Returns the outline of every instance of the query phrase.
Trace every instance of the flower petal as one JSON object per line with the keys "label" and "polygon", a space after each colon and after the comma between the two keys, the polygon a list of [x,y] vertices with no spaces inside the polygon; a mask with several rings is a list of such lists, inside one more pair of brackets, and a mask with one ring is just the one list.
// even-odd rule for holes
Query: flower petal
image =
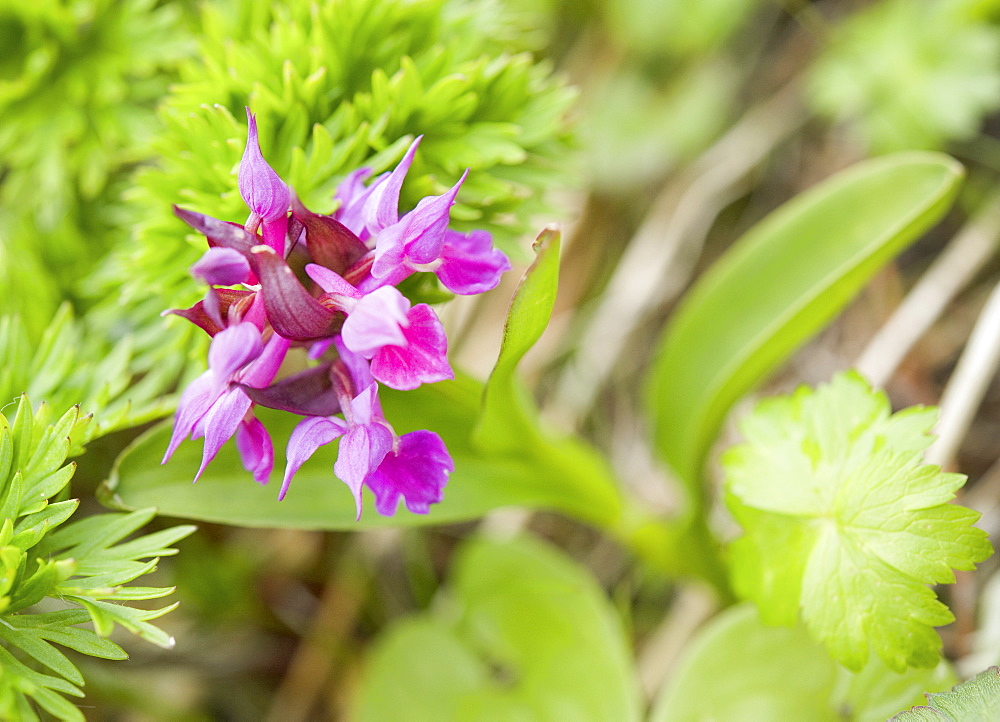
{"label": "flower petal", "polygon": [[196,426],[226,389],[225,384],[221,384],[211,371],[206,371],[189,384],[183,393],[178,403],[172,435],[161,464],[166,463],[175,451],[179,444],[193,432]]}
{"label": "flower petal", "polygon": [[208,365],[220,383],[228,383],[234,374],[259,356],[264,347],[261,341],[260,332],[252,323],[242,322],[225,329],[214,336],[208,352]]}
{"label": "flower petal", "polygon": [[251,416],[249,420],[245,418],[240,424],[236,433],[236,445],[245,469],[251,472],[258,483],[266,484],[273,469],[274,463],[274,453],[273,446],[269,433],[259,420]]}
{"label": "flower petal", "polygon": [[435,432],[420,430],[405,434],[399,439],[399,452],[387,454],[380,465],[366,482],[376,497],[376,509],[382,516],[393,516],[397,510],[399,499],[403,497],[407,509],[414,513],[427,514],[431,504],[440,502],[450,473],[454,472],[454,464],[441,438]]}
{"label": "flower petal", "polygon": [[423,136],[418,136],[411,144],[398,165],[384,181],[373,185],[374,189],[365,201],[362,213],[365,226],[370,232],[374,233],[397,222],[398,218],[398,205],[401,186],[410,167],[416,150]]}
{"label": "flower petal", "polygon": [[450,208],[454,203],[459,189],[468,175],[467,170],[457,183],[445,193],[439,196],[432,196],[422,199],[414,210],[407,214],[396,223],[379,232],[376,239],[375,258],[372,268],[372,275],[378,278],[387,276],[394,272],[400,264],[405,262],[411,266],[431,263],[439,258],[450,218]]}
{"label": "flower petal", "polygon": [[196,263],[190,269],[191,275],[207,284],[228,286],[246,282],[250,273],[250,266],[243,254],[233,248],[221,247],[210,247]]}
{"label": "flower petal", "polygon": [[411,324],[408,315],[410,303],[395,287],[387,286],[378,289],[360,299],[348,315],[343,327],[341,335],[345,345],[348,349],[369,359],[384,346],[407,346],[407,340],[404,329]]}
{"label": "flower petal", "polygon": [[497,286],[503,273],[511,269],[511,265],[506,255],[493,247],[489,232],[478,230],[467,234],[449,231],[445,235],[445,240],[441,250],[441,263],[435,271],[438,277],[446,288],[455,293],[463,295],[474,295],[491,290]]}
{"label": "flower petal", "polygon": [[[202,329],[212,337],[224,329],[209,315],[203,300],[198,303],[187,309],[174,309],[165,311],[163,315],[177,315],[186,319]],[[241,303],[256,292],[239,289],[220,288],[213,290],[219,305],[220,316],[226,317],[230,306]],[[249,308],[249,302],[245,305]]]}
{"label": "flower petal", "polygon": [[339,418],[310,417],[305,419],[297,425],[290,436],[286,450],[287,463],[282,485],[279,495],[279,500],[283,499],[287,491],[292,478],[306,460],[310,458],[318,448],[331,442],[344,434],[348,428]]}
{"label": "flower petal", "polygon": [[365,481],[392,449],[393,435],[384,425],[375,423],[352,426],[340,441],[337,460],[334,466],[335,475],[348,486],[355,498],[357,510],[357,519],[360,519],[362,508],[362,488]]}
{"label": "flower petal", "polygon": [[371,372],[374,378],[393,389],[408,390],[416,388],[423,383],[430,383],[455,378],[447,358],[447,340],[444,329],[433,310],[426,304],[419,304],[411,309],[408,315],[409,326],[403,330],[407,344],[381,347],[372,357]]}
{"label": "flower petal", "polygon": [[248,138],[238,173],[238,183],[241,196],[251,211],[267,222],[274,221],[287,213],[290,201],[290,194],[288,188],[278,175],[264,159],[259,145],[257,125],[255,115],[246,107],[248,122]]}
{"label": "flower petal", "polygon": [[225,392],[213,405],[209,412],[203,419],[203,428],[205,437],[202,463],[193,481],[198,480],[211,460],[216,456],[219,450],[235,433],[251,405],[251,401],[241,389],[234,387]]}

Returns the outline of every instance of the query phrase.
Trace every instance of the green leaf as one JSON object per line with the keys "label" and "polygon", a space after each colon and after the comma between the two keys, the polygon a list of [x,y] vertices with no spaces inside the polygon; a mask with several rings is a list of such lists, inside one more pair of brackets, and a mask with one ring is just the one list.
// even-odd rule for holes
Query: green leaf
{"label": "green leaf", "polygon": [[362,720],[519,719],[559,720],[580,719],[639,720],[641,704],[626,638],[615,610],[587,572],[547,545],[526,538],[507,542],[476,540],[465,545],[453,571],[451,605],[441,605],[434,614],[419,615],[392,626],[374,646],[352,717]]}
{"label": "green leaf", "polygon": [[941,642],[933,628],[954,619],[927,584],[955,582],[952,568],[970,570],[993,551],[984,532],[972,526],[979,513],[948,503],[966,478],[922,463],[921,450],[927,445],[934,415],[925,409],[911,409],[891,416],[887,397],[871,391],[858,375],[845,373],[814,391],[804,386],[792,395],[761,402],[741,426],[746,442],[723,454],[728,505],[746,532],[730,548],[734,586],[738,595],[756,601],[766,622],[793,625],[800,609],[807,628],[847,668],[861,669],[872,647],[890,668],[900,671],[909,666],[935,666]]}
{"label": "green leaf", "polygon": [[752,604],[743,604],[726,610],[700,630],[654,705],[649,722],[682,722],[715,719],[730,722],[758,722],[762,720],[801,720],[839,722],[846,720],[883,720],[896,709],[919,700],[923,689],[943,690],[954,683],[954,675],[945,662],[932,669],[911,670],[900,675],[875,659],[857,674],[839,667],[801,626],[790,628],[764,626]]}
{"label": "green leaf", "polygon": [[649,386],[657,445],[664,458],[698,495],[701,466],[726,412],[739,397],[757,384],[835,316],[882,266],[940,218],[951,203],[963,173],[960,165],[946,156],[930,153],[904,153],[860,163],[790,201],[753,228],[699,281],[675,315],[661,343]]}
{"label": "green leaf", "polygon": [[97,633],[103,636],[109,635],[113,630],[115,622],[144,639],[165,649],[172,649],[175,644],[174,638],[148,621],[164,615],[175,609],[178,602],[159,609],[151,610],[138,609],[113,603],[80,596],[68,595],[67,599],[78,603],[90,613]]}
{"label": "green leaf", "polygon": [[917,706],[893,716],[892,721],[907,722],[990,722],[1000,717],[1000,668],[994,666],[982,672],[975,677],[955,687],[952,691],[926,694],[928,704],[924,706]]}
{"label": "green leaf", "polygon": [[500,354],[484,390],[483,407],[477,428],[473,436],[474,442],[483,449],[516,452],[524,448],[527,436],[537,443],[538,428],[533,418],[534,405],[526,396],[526,390],[517,383],[516,368],[524,356],[539,339],[547,326],[554,307],[558,284],[559,260],[561,234],[556,227],[548,227],[540,234],[533,245],[537,257],[524,276],[513,298],[505,324]]}

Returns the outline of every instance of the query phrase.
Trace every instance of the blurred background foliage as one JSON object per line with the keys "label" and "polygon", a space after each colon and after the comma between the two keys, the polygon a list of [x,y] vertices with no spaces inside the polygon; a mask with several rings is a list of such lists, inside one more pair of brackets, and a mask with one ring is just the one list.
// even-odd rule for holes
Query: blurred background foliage
{"label": "blurred background foliage", "polygon": [[[860,159],[894,150],[942,149],[964,162],[970,179],[947,220],[876,279],[845,315],[783,368],[771,389],[818,381],[856,361],[922,272],[970,227],[983,240],[944,310],[885,383],[896,405],[937,402],[998,272],[1000,140],[1000,4],[994,0],[643,0],[635,2],[548,0],[283,0],[270,3],[172,0],[0,0],[0,398],[26,391],[61,412],[77,401],[95,415],[72,493],[88,499],[139,425],[168,412],[179,380],[200,370],[204,341],[159,312],[198,300],[186,271],[202,245],[170,212],[174,203],[238,222],[245,213],[234,180],[245,137],[243,105],[258,113],[264,154],[314,211],[328,211],[335,184],[355,166],[392,167],[413,135],[426,135],[406,186],[403,205],[447,187],[466,166],[474,169],[453,213],[459,228],[490,228],[504,249],[523,262],[533,231],[552,220],[567,224],[560,293],[552,326],[525,363],[547,419],[594,440],[631,494],[665,515],[679,504],[675,488],[650,453],[638,387],[660,329],[681,292],[749,226],[794,194]],[[563,550],[538,552],[552,575],[571,559],[588,569],[587,598],[581,624],[606,624],[612,610],[625,624],[591,640],[611,650],[607,680],[634,663],[643,690],[615,687],[624,708],[637,710],[661,688],[694,630],[713,614],[717,602],[699,586],[666,579],[590,528],[555,514],[503,512],[476,524],[351,534],[203,526],[158,573],[177,586],[181,608],[162,623],[179,641],[174,652],[132,647],[130,665],[83,661],[89,719],[325,719],[382,714],[371,686],[394,675],[388,650],[407,634],[484,662],[467,682],[482,710],[513,715],[524,698],[496,700],[495,690],[514,687],[504,667],[485,663],[523,653],[494,646],[516,610],[484,609],[471,587],[468,557],[478,554],[507,564],[525,549],[465,539],[529,531]],[[446,315],[456,364],[482,377],[495,357],[510,285],[483,299],[453,304]],[[995,444],[1000,408],[996,382],[952,460],[973,479],[967,504],[988,512],[982,526],[997,533]],[[973,598],[996,599],[995,580],[956,592],[958,625],[946,632],[946,649],[965,674],[996,662],[996,612],[977,620]],[[619,659],[632,646],[635,662]]]}

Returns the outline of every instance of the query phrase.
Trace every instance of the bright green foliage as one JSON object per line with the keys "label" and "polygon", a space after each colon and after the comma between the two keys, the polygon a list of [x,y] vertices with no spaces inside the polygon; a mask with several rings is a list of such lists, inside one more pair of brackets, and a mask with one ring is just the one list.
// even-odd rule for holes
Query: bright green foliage
{"label": "bright green foliage", "polygon": [[[30,700],[60,719],[84,720],[82,713],[62,695],[82,696],[83,679],[77,667],[53,643],[91,656],[124,660],[126,652],[106,638],[117,624],[159,646],[172,647],[173,639],[149,622],[176,606],[150,610],[132,608],[120,602],[160,598],[173,592],[172,588],[127,586],[129,582],[154,570],[159,557],[175,553],[170,545],[192,532],[194,527],[180,526],[122,542],[154,516],[151,509],[125,514],[102,514],[66,524],[78,506],[77,500],[51,501],[68,484],[76,465],[63,465],[73,442],[90,421],[74,407],[53,423],[49,407],[44,404],[34,414],[26,397],[22,397],[12,422],[0,414],[0,670],[0,719],[38,720]],[[78,625],[92,621],[96,632]]]}
{"label": "bright green foliage", "polygon": [[432,721],[448,719],[533,720],[560,722],[567,720],[639,720],[641,705],[627,642],[614,608],[587,572],[553,548],[527,538],[504,542],[472,540],[462,548],[451,574],[452,593],[432,612],[411,617],[389,628],[375,644],[352,719]]}
{"label": "bright green foliage", "polygon": [[881,152],[912,148],[939,148],[948,141],[969,139],[978,131],[983,117],[1000,106],[1000,38],[995,27],[977,17],[970,2],[947,0],[914,1],[888,0],[875,4],[839,26],[827,50],[812,70],[809,88],[813,104],[821,112],[834,118],[854,120],[860,133],[873,149]]}
{"label": "bright green foliage", "polygon": [[33,341],[19,316],[0,315],[0,400],[7,401],[25,392],[29,397],[46,399],[49,407],[62,409],[77,404],[93,415],[92,421],[73,435],[74,447],[70,453],[75,455],[88,441],[117,429],[130,427],[163,415],[169,408],[169,402],[157,395],[178,374],[182,359],[167,360],[153,368],[133,370],[144,375],[143,379],[133,384],[129,368],[132,354],[132,343],[127,337],[112,345],[86,333],[85,323],[73,319],[69,304],[64,304],[54,317],[49,320],[39,342]]}
{"label": "bright green foliage", "polygon": [[[485,228],[494,232],[498,243],[509,251],[531,215],[542,208],[543,191],[566,176],[567,142],[563,119],[574,94],[528,55],[510,55],[509,29],[491,2],[453,3],[437,0],[415,3],[388,3],[377,0],[288,0],[284,2],[205,5],[197,58],[180,67],[181,78],[160,109],[164,126],[154,145],[162,166],[140,173],[132,200],[137,232],[105,272],[98,293],[124,294],[132,327],[163,326],[159,312],[198,301],[200,290],[186,273],[206,245],[171,214],[174,203],[227,220],[242,221],[248,212],[237,191],[236,172],[246,139],[245,105],[257,113],[263,155],[312,211],[331,212],[335,186],[351,170],[367,164],[377,173],[392,167],[415,135],[425,136],[402,191],[401,210],[410,209],[420,197],[441,192],[455,182],[466,167],[473,169],[451,213],[457,229]],[[179,319],[173,322],[183,339],[193,333]]]}
{"label": "bright green foliage", "polygon": [[712,51],[736,31],[759,4],[759,0],[702,0],[694,4],[683,0],[635,0],[631,2],[610,2],[606,4],[614,33],[619,36],[622,45],[632,51],[638,50],[646,53],[699,58]]}
{"label": "bright green foliage", "polygon": [[928,705],[914,707],[893,717],[892,721],[905,722],[992,722],[1000,717],[1000,668],[992,667],[973,678],[957,686],[951,692],[926,693]]}
{"label": "bright green foliage", "polygon": [[649,381],[649,391],[657,443],[662,455],[691,489],[697,502],[701,495],[701,466],[729,408],[842,310],[880,268],[938,220],[950,206],[962,177],[962,167],[949,157],[930,153],[902,153],[857,164],[793,199],[749,230],[698,282],[684,300],[663,337]]}
{"label": "bright green foliage", "polygon": [[650,722],[693,722],[710,719],[731,722],[758,722],[762,720],[808,720],[812,722],[881,722],[901,707],[918,701],[925,689],[946,690],[956,679],[945,661],[931,669],[911,669],[902,674],[891,671],[877,658],[857,673],[851,672],[836,664],[800,625],[790,628],[763,625],[753,605],[741,604],[726,610],[699,631],[654,706]]}
{"label": "bright green foliage", "polygon": [[765,622],[794,625],[800,612],[809,632],[826,646],[832,656],[851,670],[861,670],[872,648],[890,669],[901,671],[910,666],[930,667],[937,664],[941,642],[933,628],[954,619],[927,584],[955,582],[952,568],[970,570],[993,551],[984,532],[972,526],[979,513],[948,503],[966,478],[922,463],[922,451],[932,440],[929,433],[937,414],[920,406],[891,415],[887,397],[872,391],[860,377],[846,373],[814,391],[805,387],[791,395],[761,402],[741,426],[746,442],[725,452],[727,503],[746,533],[730,547],[734,586],[739,595],[757,602]]}
{"label": "bright green foliage", "polygon": [[4,244],[33,251],[66,286],[77,278],[83,264],[93,261],[105,247],[113,221],[108,208],[122,187],[123,169],[149,156],[147,143],[154,125],[153,104],[166,90],[171,80],[169,69],[192,49],[175,4],[144,0],[0,0],[0,143],[0,207],[7,209],[0,217],[8,235]]}

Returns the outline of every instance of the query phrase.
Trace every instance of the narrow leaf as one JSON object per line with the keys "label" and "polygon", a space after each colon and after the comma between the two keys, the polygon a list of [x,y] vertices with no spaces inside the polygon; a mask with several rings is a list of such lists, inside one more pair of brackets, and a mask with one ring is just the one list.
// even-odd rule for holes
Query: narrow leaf
{"label": "narrow leaf", "polygon": [[863,162],[793,199],[749,231],[696,285],[674,317],[661,343],[648,388],[658,448],[676,472],[693,488],[697,488],[703,460],[729,407],[741,396],[770,373],[834,317],[884,264],[907,246],[944,214],[956,193],[963,170],[957,162],[942,154],[913,152],[897,154]]}

